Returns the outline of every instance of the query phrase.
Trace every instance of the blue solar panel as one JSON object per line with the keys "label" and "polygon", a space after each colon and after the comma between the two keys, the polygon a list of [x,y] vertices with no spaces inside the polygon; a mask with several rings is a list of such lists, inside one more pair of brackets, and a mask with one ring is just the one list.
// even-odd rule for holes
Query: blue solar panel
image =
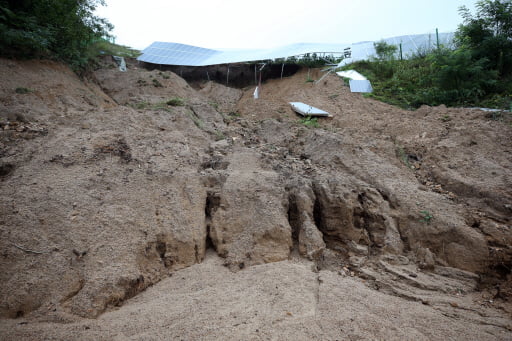
{"label": "blue solar panel", "polygon": [[155,42],[141,52],[144,53],[137,59],[139,60],[151,63],[173,65],[196,66],[205,65],[204,62],[210,57],[216,54],[220,53],[220,51],[182,44],[176,43]]}

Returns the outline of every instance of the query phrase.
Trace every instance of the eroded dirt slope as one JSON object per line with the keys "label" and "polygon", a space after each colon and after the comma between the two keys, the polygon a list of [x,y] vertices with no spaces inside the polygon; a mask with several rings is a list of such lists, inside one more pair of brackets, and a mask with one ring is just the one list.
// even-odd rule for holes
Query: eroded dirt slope
{"label": "eroded dirt slope", "polygon": [[[506,113],[498,117],[477,109],[422,108],[412,113],[351,93],[334,74],[317,83],[306,83],[307,71],[264,84],[261,99],[254,101],[251,88],[239,90],[208,82],[195,89],[172,72],[146,71],[130,63],[128,72],[120,73],[109,60],[84,82],[58,63],[40,61],[24,62],[0,60],[1,189],[0,198],[1,290],[2,338],[68,338],[74,334],[86,339],[166,339],[170,338],[203,339],[229,338],[268,339],[402,338],[435,339],[455,338],[504,339],[510,336],[512,193],[512,126]],[[302,101],[331,112],[335,117],[319,121],[320,128],[304,127],[289,107],[289,101]],[[150,317],[168,305],[173,305],[158,322]],[[243,298],[239,293],[249,286],[251,294]],[[350,306],[351,317],[338,309]],[[311,77],[318,79],[322,75],[316,70]],[[137,324],[131,316],[138,310]],[[311,320],[312,326],[297,328]],[[183,103],[168,102],[179,97]]]}

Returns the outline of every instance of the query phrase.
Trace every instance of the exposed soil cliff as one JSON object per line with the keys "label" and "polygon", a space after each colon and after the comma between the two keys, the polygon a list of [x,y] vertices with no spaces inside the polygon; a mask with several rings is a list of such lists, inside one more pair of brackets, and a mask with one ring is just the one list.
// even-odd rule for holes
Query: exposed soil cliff
{"label": "exposed soil cliff", "polygon": [[[236,89],[209,82],[194,88],[172,72],[147,71],[130,62],[128,72],[119,72],[107,58],[103,66],[83,81],[62,65],[53,62],[0,60],[0,244],[2,251],[0,266],[0,338],[163,339],[424,339],[504,339],[512,337],[511,309],[512,289],[512,120],[509,113],[494,114],[476,109],[421,108],[411,113],[353,93],[333,74],[316,83],[305,82],[308,70],[264,84],[259,101],[252,98],[253,88]],[[287,105],[290,101],[301,101],[331,112],[335,117],[319,120],[319,128],[305,127]],[[317,69],[311,76],[318,79],[321,75]]]}

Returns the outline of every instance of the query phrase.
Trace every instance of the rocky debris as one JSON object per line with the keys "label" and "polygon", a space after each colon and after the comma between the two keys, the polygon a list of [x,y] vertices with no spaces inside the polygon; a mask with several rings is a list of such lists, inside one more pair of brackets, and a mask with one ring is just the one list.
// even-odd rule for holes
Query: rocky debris
{"label": "rocky debris", "polygon": [[428,248],[419,248],[416,253],[417,261],[418,261],[418,265],[421,269],[430,270],[434,270],[436,262],[435,261],[435,257],[432,253]]}

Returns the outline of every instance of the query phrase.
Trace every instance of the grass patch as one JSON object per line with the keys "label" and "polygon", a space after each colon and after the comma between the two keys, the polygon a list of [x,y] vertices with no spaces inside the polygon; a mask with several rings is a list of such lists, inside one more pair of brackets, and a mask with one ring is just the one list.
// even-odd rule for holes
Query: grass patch
{"label": "grass patch", "polygon": [[439,119],[444,122],[448,122],[451,121],[452,118],[448,115],[444,114],[446,115],[444,115]]}
{"label": "grass patch", "polygon": [[208,103],[216,110],[217,112],[219,108],[219,104],[216,102],[212,101]]}
{"label": "grass patch", "polygon": [[163,86],[156,78],[152,80],[152,83],[154,87],[163,87]]}
{"label": "grass patch", "polygon": [[89,47],[88,54],[92,57],[103,55],[112,55],[131,58],[136,58],[141,55],[140,51],[126,46],[114,44],[108,41],[104,40],[100,40]]}
{"label": "grass patch", "polygon": [[224,140],[226,138],[224,134],[220,131],[217,131],[216,129],[215,134],[215,140],[217,141]]}
{"label": "grass patch", "polygon": [[171,106],[165,102],[151,103],[147,101],[142,101],[135,103],[131,103],[130,106],[138,110],[161,110],[169,112],[173,112],[169,106]]}
{"label": "grass patch", "polygon": [[396,145],[396,154],[403,163],[410,169],[412,166],[410,162],[409,163],[409,158],[403,147],[399,145]]}
{"label": "grass patch", "polygon": [[165,103],[170,106],[184,106],[185,104],[185,100],[183,98],[177,97],[175,97],[170,99],[166,102]]}
{"label": "grass patch", "polygon": [[320,126],[318,122],[318,118],[309,116],[307,116],[299,120],[300,123],[308,127],[317,128],[321,127]]}
{"label": "grass patch", "polygon": [[136,83],[137,83],[138,86],[146,86],[148,84],[146,80],[142,79],[138,79]]}
{"label": "grass patch", "polygon": [[187,114],[198,128],[203,130],[204,128],[204,122],[191,110],[187,110]]}
{"label": "grass patch", "polygon": [[166,73],[160,72],[158,73],[161,77],[162,76],[163,79],[168,79],[171,77]]}

